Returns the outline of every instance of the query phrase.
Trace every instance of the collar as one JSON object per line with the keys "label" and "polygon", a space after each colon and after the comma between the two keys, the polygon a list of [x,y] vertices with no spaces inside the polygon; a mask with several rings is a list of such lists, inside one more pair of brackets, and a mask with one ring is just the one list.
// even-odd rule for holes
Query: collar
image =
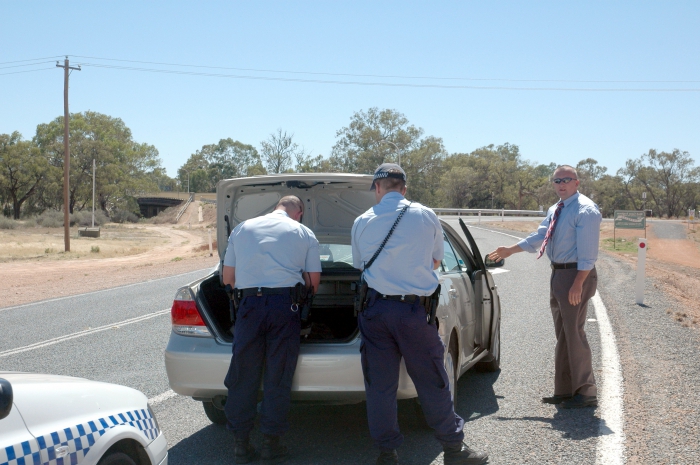
{"label": "collar", "polygon": [[272,210],[274,211],[269,214],[282,214],[290,218],[287,212],[283,210]]}
{"label": "collar", "polygon": [[563,201],[564,203],[564,207],[566,207],[575,201],[577,201],[580,195],[580,194],[578,191],[570,197]]}
{"label": "collar", "polygon": [[391,191],[384,195],[381,200],[380,204],[391,201],[400,201],[405,199],[403,195],[402,196],[399,192],[393,191]]}

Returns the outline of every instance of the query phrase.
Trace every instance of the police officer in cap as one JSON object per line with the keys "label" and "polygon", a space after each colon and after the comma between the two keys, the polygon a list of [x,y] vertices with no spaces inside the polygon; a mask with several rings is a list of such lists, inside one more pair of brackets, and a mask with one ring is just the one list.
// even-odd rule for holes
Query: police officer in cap
{"label": "police officer in cap", "polygon": [[[369,428],[376,447],[381,450],[376,464],[398,464],[398,456],[396,450],[404,441],[398,427],[396,398],[401,358],[405,360],[406,369],[416,388],[427,422],[435,431],[436,437],[444,448],[444,465],[487,463],[488,456],[471,450],[463,442],[464,420],[455,413],[447,375],[444,366],[444,346],[435,326],[427,322],[425,305],[438,286],[438,279],[433,270],[438,267],[443,257],[443,232],[437,216],[432,210],[418,203],[406,201],[406,174],[397,164],[384,163],[375,170],[372,188],[377,204],[355,220],[352,230],[353,266],[361,270],[369,288],[364,309],[357,318],[362,337],[361,356],[366,392]],[[372,257],[385,241],[384,247],[372,262]],[[393,226],[393,233],[385,240]]]}
{"label": "police officer in cap", "polygon": [[[300,318],[299,307],[295,301],[299,294],[297,284],[302,283],[316,290],[320,282],[321,267],[318,242],[312,231],[301,224],[304,208],[302,201],[296,196],[286,196],[279,201],[274,211],[266,215],[248,220],[238,225],[230,235],[223,266],[223,282],[235,288],[239,301],[235,322],[231,364],[225,380],[229,392],[225,408],[228,429],[233,431],[235,440],[235,462],[241,464],[252,462],[259,457],[264,464],[282,463],[288,455],[288,449],[280,443],[280,436],[290,428],[287,418],[292,380],[296,367],[300,345]],[[263,443],[259,454],[249,441],[257,410],[257,397],[263,374],[263,399],[260,414],[260,429],[263,434]]]}

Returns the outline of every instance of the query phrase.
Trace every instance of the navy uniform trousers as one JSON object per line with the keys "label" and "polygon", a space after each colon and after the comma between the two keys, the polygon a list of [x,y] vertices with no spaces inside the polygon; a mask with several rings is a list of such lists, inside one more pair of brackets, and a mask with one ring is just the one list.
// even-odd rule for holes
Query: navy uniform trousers
{"label": "navy uniform trousers", "polygon": [[427,324],[425,308],[418,302],[411,304],[375,298],[376,293],[371,290],[368,306],[357,318],[362,337],[361,358],[366,390],[368,419],[370,432],[376,446],[383,450],[397,449],[404,440],[398,425],[396,396],[398,387],[401,357],[404,358],[407,371],[416,388],[428,425],[435,430],[436,439],[445,444],[462,442],[464,435],[463,430],[464,420],[455,413],[447,376],[444,366],[444,346],[435,326]]}
{"label": "navy uniform trousers", "polygon": [[291,297],[284,295],[246,296],[240,303],[237,313],[232,351],[232,359],[225,381],[229,394],[224,408],[228,420],[227,428],[233,431],[236,437],[246,438],[253,428],[257,410],[257,397],[264,371],[262,407],[260,413],[260,431],[264,434],[278,436],[286,432],[289,428],[287,417],[290,405],[290,396],[292,380],[296,368],[300,345],[300,314],[291,310]]}

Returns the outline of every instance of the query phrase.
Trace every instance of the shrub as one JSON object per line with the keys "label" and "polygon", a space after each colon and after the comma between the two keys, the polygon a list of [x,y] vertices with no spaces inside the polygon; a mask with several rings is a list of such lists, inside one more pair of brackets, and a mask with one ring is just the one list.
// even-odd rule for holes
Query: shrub
{"label": "shrub", "polygon": [[112,222],[119,223],[129,222],[134,223],[138,222],[139,219],[137,215],[129,211],[123,210],[116,210],[111,212],[111,216],[110,219]]}
{"label": "shrub", "polygon": [[[71,217],[71,224],[76,224],[87,227],[92,226],[92,211],[83,210],[74,213]],[[102,210],[95,210],[95,226],[101,226],[110,221],[109,220]]]}
{"label": "shrub", "polygon": [[98,246],[91,246],[91,253],[99,253],[100,251],[100,247]]}
{"label": "shrub", "polygon": [[63,212],[55,210],[46,210],[40,215],[36,217],[36,223],[43,227],[54,228],[63,226]]}
{"label": "shrub", "polygon": [[18,226],[16,221],[9,218],[3,217],[5,216],[0,216],[0,229],[14,229]]}

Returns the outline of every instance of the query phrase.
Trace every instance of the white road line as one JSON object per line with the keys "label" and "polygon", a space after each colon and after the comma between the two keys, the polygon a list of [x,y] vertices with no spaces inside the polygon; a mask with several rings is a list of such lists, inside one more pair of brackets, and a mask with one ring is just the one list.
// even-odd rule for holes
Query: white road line
{"label": "white road line", "polygon": [[478,229],[495,233],[503,235],[514,238],[520,240],[524,239],[523,238],[509,234],[494,230],[475,226],[469,225],[470,228]]}
{"label": "white road line", "polygon": [[147,314],[137,317],[121,321],[112,323],[102,326],[81,331],[29,345],[0,352],[0,358],[6,357],[33,350],[39,349],[66,341],[78,338],[92,334],[113,329],[117,329],[123,326],[138,323],[153,318],[164,315],[170,312],[170,308],[163,310]]}
{"label": "white road line", "polygon": [[121,289],[132,287],[178,277],[184,276],[190,274],[197,273],[201,273],[212,270],[214,268],[210,267],[201,270],[197,270],[176,275],[168,276],[135,283],[98,290],[85,293],[65,296],[28,303],[15,306],[0,308],[0,312],[8,310],[12,310],[52,302],[73,298],[95,294]]}
{"label": "white road line", "polygon": [[597,291],[592,300],[598,322],[601,342],[602,380],[598,395],[601,422],[599,430],[599,437],[596,455],[596,465],[620,465],[624,463],[625,443],[623,412],[623,381],[619,356],[616,345],[615,338],[606,309]]}
{"label": "white road line", "polygon": [[156,396],[149,399],[148,400],[148,404],[152,406],[157,404],[174,397],[178,395],[178,394],[171,390],[162,393]]}

